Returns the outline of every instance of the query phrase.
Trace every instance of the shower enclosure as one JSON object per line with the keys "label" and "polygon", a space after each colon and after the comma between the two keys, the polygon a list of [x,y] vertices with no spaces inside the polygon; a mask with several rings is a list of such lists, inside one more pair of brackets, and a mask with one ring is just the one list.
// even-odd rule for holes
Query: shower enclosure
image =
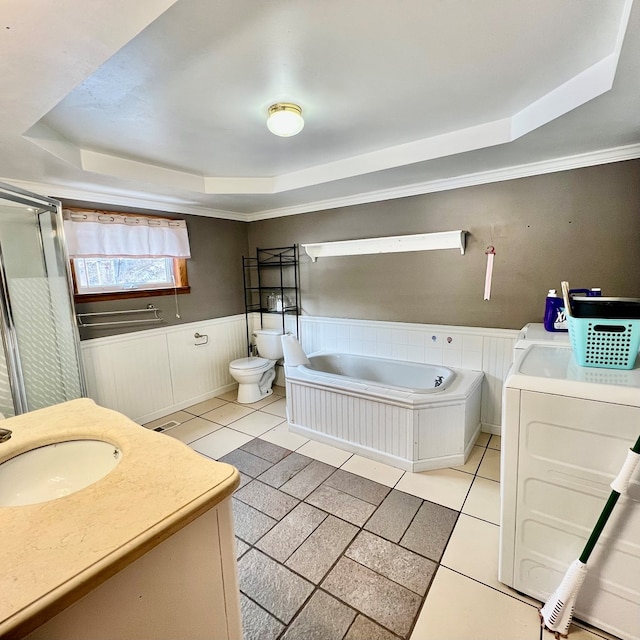
{"label": "shower enclosure", "polygon": [[61,206],[58,201],[0,183],[0,329],[3,347],[0,351],[0,413],[7,417],[77,398],[86,395],[73,302],[70,274],[64,245]]}

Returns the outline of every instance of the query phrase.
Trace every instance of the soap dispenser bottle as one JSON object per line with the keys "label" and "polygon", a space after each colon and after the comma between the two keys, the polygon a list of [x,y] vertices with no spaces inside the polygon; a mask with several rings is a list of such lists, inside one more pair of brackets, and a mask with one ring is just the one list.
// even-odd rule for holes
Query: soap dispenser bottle
{"label": "soap dispenser bottle", "polygon": [[552,332],[564,332],[568,331],[564,306],[564,301],[562,297],[558,295],[557,290],[552,289],[547,293],[544,320],[544,326],[547,331]]}

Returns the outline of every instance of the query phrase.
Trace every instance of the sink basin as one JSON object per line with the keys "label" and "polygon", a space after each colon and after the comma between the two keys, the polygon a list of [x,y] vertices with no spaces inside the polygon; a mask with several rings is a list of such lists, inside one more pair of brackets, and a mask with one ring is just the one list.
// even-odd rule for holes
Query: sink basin
{"label": "sink basin", "polygon": [[71,440],[31,449],[0,464],[0,506],[14,506],[34,504],[57,499],[74,493],[96,482],[108,474],[120,461],[122,457],[121,451],[113,445],[99,440]]}

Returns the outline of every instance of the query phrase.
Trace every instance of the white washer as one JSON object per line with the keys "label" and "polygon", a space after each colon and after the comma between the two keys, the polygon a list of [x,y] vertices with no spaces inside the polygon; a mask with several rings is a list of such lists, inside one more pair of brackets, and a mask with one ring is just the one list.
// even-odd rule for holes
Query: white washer
{"label": "white washer", "polygon": [[[499,579],[512,588],[545,602],[560,583],[570,563],[579,557],[611,491],[610,485],[640,433],[640,365],[632,370],[585,368],[576,364],[569,347],[531,345],[514,365],[505,381],[501,454],[501,515]],[[576,617],[627,640],[640,640],[640,478],[637,472],[626,495],[621,497],[588,563],[588,572],[576,604]]]}
{"label": "white washer", "polygon": [[570,343],[568,332],[547,332],[542,323],[529,323],[522,328],[519,333],[514,346],[514,362],[527,348],[533,344],[538,344],[552,346],[568,346]]}

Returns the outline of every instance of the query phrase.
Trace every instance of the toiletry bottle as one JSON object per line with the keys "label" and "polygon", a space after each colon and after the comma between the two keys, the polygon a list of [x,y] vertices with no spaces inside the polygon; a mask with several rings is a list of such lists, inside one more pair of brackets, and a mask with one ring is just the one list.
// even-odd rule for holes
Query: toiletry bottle
{"label": "toiletry bottle", "polygon": [[563,299],[557,294],[557,290],[552,289],[547,293],[544,320],[544,326],[547,331],[552,332],[564,332],[568,331]]}

